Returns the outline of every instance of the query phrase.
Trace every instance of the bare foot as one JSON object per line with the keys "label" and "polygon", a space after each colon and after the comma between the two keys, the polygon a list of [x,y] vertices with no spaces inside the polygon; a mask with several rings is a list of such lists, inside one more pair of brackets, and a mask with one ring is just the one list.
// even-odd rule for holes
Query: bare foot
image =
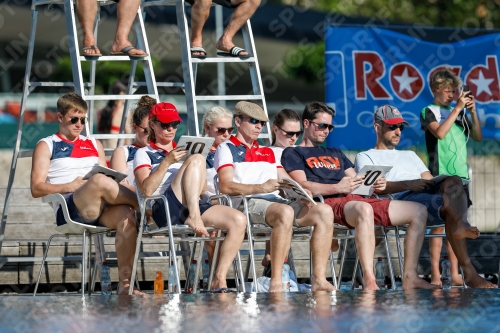
{"label": "bare foot", "polygon": [[189,216],[183,224],[187,225],[194,231],[198,234],[200,234],[204,235],[208,237],[210,236],[204,225],[202,220],[201,217],[193,217]]}
{"label": "bare foot", "polygon": [[453,237],[457,239],[469,238],[474,239],[478,238],[480,236],[480,232],[477,228],[472,226],[468,223],[463,223],[458,226],[456,230],[453,234]]}
{"label": "bare foot", "polygon": [[270,284],[270,286],[268,291],[272,293],[281,292],[283,292],[282,282],[281,279],[279,279],[275,280],[271,279]]}
{"label": "bare foot", "polygon": [[380,290],[376,282],[376,280],[371,280],[365,279],[364,283],[363,290]]}
{"label": "bare foot", "polygon": [[339,243],[337,239],[333,239],[331,245],[331,250],[334,252],[338,251],[339,247]]}
{"label": "bare foot", "polygon": [[[118,295],[128,295],[130,285],[127,283],[121,283],[120,281],[119,288],[118,286],[119,291]],[[141,295],[143,296],[148,294],[146,293],[141,291],[135,287],[134,287],[132,295]]]}
{"label": "bare foot", "polygon": [[498,288],[498,286],[484,279],[476,273],[472,278],[470,278],[466,279],[466,285],[470,287],[471,288]]}
{"label": "bare foot", "polygon": [[440,289],[440,286],[435,285],[427,282],[416,275],[412,277],[405,275],[402,285],[403,290],[418,289]]}
{"label": "bare foot", "polygon": [[[133,45],[127,40],[123,41],[119,41],[115,40],[111,48],[111,51],[114,52],[118,52],[127,47]],[[132,55],[147,55],[147,53],[140,49],[136,48],[134,48],[127,52],[127,54]]]}
{"label": "bare foot", "polygon": [[327,281],[326,279],[322,279],[314,278],[313,280],[314,282],[312,286],[311,287],[311,291],[332,291],[336,290],[334,286]]}
{"label": "bare foot", "polygon": [[435,276],[431,274],[431,284],[436,285],[441,287],[442,285],[442,283],[440,279],[440,275],[436,276]]}
{"label": "bare foot", "polygon": [[452,285],[455,286],[463,286],[463,281],[461,275],[455,275],[457,276],[452,276]]}
{"label": "bare foot", "polygon": [[[225,40],[221,39],[224,37],[221,37],[216,44],[216,48],[219,50],[227,52],[230,52],[231,48],[235,46],[232,40]],[[245,51],[243,51],[239,53],[240,58],[241,57],[245,57],[249,56],[249,53]]]}

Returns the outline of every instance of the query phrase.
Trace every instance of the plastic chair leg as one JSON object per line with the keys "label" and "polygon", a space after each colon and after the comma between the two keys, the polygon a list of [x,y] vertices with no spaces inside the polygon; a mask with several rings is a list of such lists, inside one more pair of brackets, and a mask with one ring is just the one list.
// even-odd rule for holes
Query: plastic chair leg
{"label": "plastic chair leg", "polygon": [[44,267],[50,244],[53,238],[59,236],[57,235],[52,235],[48,238],[47,247],[45,250],[43,258],[41,264],[37,280],[34,291],[33,295],[35,298],[39,284]]}

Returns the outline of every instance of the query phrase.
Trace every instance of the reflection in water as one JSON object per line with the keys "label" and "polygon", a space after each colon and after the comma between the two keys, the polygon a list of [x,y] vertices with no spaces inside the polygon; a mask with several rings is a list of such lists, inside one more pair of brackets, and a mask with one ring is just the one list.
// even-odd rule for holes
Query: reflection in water
{"label": "reflection in water", "polygon": [[375,292],[361,291],[346,291],[263,294],[265,293],[176,295],[122,296],[103,297],[99,295],[83,298],[67,295],[30,297],[20,296],[0,296],[0,331],[5,332],[133,332],[255,332],[277,331],[300,332],[411,332],[473,332],[500,333],[498,314],[500,310],[500,290],[470,290],[453,289],[448,291],[437,290],[397,291],[384,290]]}

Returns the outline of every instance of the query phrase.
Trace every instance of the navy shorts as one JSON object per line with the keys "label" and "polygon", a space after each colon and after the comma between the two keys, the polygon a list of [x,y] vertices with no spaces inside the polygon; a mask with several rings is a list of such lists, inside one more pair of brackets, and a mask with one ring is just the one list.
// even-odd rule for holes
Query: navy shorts
{"label": "navy shorts", "polygon": [[440,210],[443,204],[443,197],[439,191],[428,190],[421,192],[414,192],[409,190],[392,195],[395,200],[416,202],[421,204],[426,207],[428,212],[428,216],[427,225],[432,226],[442,224],[444,224],[444,220],[440,214]]}
{"label": "navy shorts", "polygon": [[[93,221],[86,221],[82,218],[80,216],[74,202],[73,198],[73,194],[71,194],[66,200],[67,205],[69,214],[71,219],[76,222],[77,222],[90,225],[97,225],[98,223],[98,219],[97,219]],[[64,217],[63,211],[61,206],[57,211],[56,218],[56,222],[58,226],[60,226],[66,224],[67,222]]]}
{"label": "navy shorts", "polygon": [[[188,209],[182,205],[175,195],[171,187],[168,187],[164,194],[167,200],[169,206],[170,212],[170,216],[172,225],[183,224],[187,218],[189,214]],[[164,204],[163,200],[155,200],[152,209],[152,216],[156,224],[159,228],[167,226],[167,222],[166,217]],[[213,205],[205,201],[199,200],[200,213],[201,215],[206,211],[213,206]]]}

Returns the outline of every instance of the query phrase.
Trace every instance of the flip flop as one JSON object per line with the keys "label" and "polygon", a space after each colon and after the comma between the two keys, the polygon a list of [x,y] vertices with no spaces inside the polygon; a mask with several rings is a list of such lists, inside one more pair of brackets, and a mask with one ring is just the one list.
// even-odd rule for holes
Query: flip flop
{"label": "flip flop", "polygon": [[103,55],[101,53],[97,53],[91,54],[84,53],[85,50],[97,50],[99,49],[95,46],[97,45],[89,45],[91,46],[86,46],[82,48],[81,56],[82,55],[86,57],[99,57]]}
{"label": "flip flop", "polygon": [[128,46],[119,51],[113,51],[109,53],[112,55],[127,55],[132,58],[143,58],[149,56],[147,53],[142,54],[138,55],[134,54],[129,54],[130,51],[134,49],[138,49],[137,47],[133,46]]}
{"label": "flip flop", "polygon": [[211,293],[232,293],[233,291],[228,288],[216,288],[218,289],[214,289],[209,292]]}
{"label": "flip flop", "polygon": [[[207,54],[207,53],[203,47],[193,47],[190,49],[191,53],[191,57],[193,58],[197,58],[202,59],[206,58]],[[195,52],[203,53],[203,55],[193,55],[194,51]]]}
{"label": "flip flop", "polygon": [[250,57],[250,55],[240,56],[240,53],[244,52],[248,52],[244,49],[236,46],[233,46],[230,50],[229,52],[220,50],[218,49],[217,55],[227,57],[235,57],[246,58]]}

